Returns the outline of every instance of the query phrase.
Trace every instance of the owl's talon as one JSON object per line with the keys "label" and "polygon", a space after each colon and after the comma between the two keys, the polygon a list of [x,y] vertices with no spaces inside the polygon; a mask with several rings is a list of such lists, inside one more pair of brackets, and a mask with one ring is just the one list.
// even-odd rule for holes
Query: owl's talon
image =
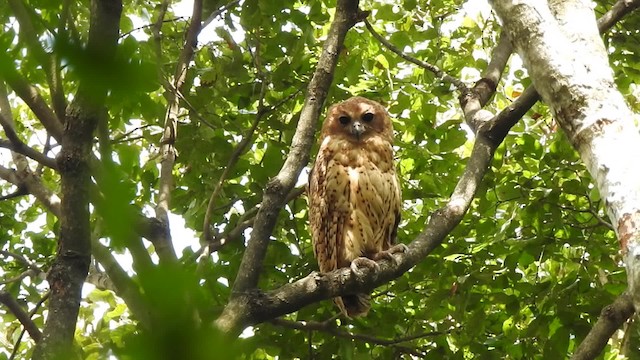
{"label": "owl's talon", "polygon": [[365,257],[358,257],[351,262],[350,267],[351,271],[357,275],[361,276],[363,273],[361,269],[359,269],[365,267],[376,271],[380,268],[376,261],[370,259]]}
{"label": "owl's talon", "polygon": [[408,251],[408,247],[404,244],[397,244],[384,251],[379,252],[373,256],[374,260],[378,260],[385,259],[397,264],[396,260],[393,256],[393,254],[402,253],[404,253]]}

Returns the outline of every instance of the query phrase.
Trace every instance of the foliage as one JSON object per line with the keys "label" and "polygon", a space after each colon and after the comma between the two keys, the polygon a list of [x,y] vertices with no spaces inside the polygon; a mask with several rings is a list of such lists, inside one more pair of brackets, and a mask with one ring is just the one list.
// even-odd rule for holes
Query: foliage
{"label": "foliage", "polygon": [[[162,25],[162,39],[157,42],[151,25],[159,13],[158,3],[135,0],[125,2],[115,68],[107,74],[96,73],[83,59],[81,45],[88,34],[89,14],[87,2],[24,0],[36,34],[26,34],[7,3],[1,3],[0,66],[14,68],[40,91],[47,103],[52,104],[46,73],[27,41],[34,35],[46,50],[61,58],[64,93],[73,95],[81,78],[106,82],[111,90],[107,99],[109,153],[98,156],[106,161],[100,191],[108,203],[92,208],[92,227],[102,244],[108,246],[145,296],[146,306],[159,308],[152,323],[165,330],[151,333],[141,328],[120,293],[86,285],[75,338],[82,358],[105,358],[110,354],[123,358],[210,358],[211,354],[248,359],[301,358],[329,359],[410,358],[424,354],[424,359],[562,358],[573,352],[596,320],[601,310],[624,290],[626,282],[617,251],[618,245],[588,173],[543,104],[537,104],[513,129],[500,148],[469,213],[444,244],[410,272],[375,291],[373,309],[366,318],[332,320],[314,330],[293,329],[285,323],[260,323],[232,345],[206,325],[199,331],[177,297],[188,294],[205,324],[214,320],[226,304],[251,228],[232,238],[208,259],[200,260],[200,237],[209,199],[223,173],[229,168],[215,203],[210,226],[222,238],[253,216],[268,182],[284,163],[304,99],[304,91],[316,65],[336,1],[244,1],[225,10],[201,34],[181,98],[171,207],[174,242],[189,245],[178,249],[176,268],[131,263],[136,241],[130,241],[134,222],[131,211],[150,214],[158,200],[160,145],[170,83],[189,19],[170,8]],[[358,94],[385,103],[394,118],[399,172],[403,183],[404,212],[398,239],[407,244],[423,230],[430,213],[445,203],[463,170],[474,139],[463,120],[455,89],[421,68],[397,57],[375,39],[361,23],[349,31],[326,103],[330,104]],[[454,0],[423,1],[405,0],[399,3],[364,1],[360,7],[372,11],[368,19],[378,32],[403,51],[471,84],[486,66],[501,27],[485,3]],[[0,201],[1,290],[17,298],[40,328],[44,322],[47,307],[37,305],[48,287],[43,273],[32,274],[21,281],[7,281],[30,269],[24,259],[46,272],[55,255],[59,220],[32,196],[22,196]],[[260,287],[268,290],[302,277],[316,269],[306,219],[306,199],[301,195],[282,210],[265,260]],[[630,35],[640,19],[632,17],[605,37],[619,88],[638,112],[638,42]],[[42,125],[25,104],[10,90],[11,110],[20,139],[53,158],[60,148],[49,144]],[[6,308],[0,306],[1,359],[15,351],[19,357],[29,357],[35,344],[29,337],[19,341],[22,325]],[[519,61],[513,59],[489,109],[497,112],[512,102],[530,82]],[[322,301],[285,316],[286,320],[323,323],[338,313],[330,301]],[[60,190],[58,173],[30,162],[45,186],[57,194]],[[229,163],[242,140],[250,136],[251,142],[234,163]],[[1,166],[16,168],[9,151],[2,148]],[[614,358],[620,345],[613,341],[602,358]],[[12,194],[17,188],[2,180],[1,195]],[[154,246],[144,241],[144,249],[157,265]],[[220,1],[205,1],[205,11],[221,7]],[[59,29],[62,13],[74,20]],[[599,12],[608,10],[609,2],[598,2]],[[186,231],[176,225],[178,217],[184,219]]]}

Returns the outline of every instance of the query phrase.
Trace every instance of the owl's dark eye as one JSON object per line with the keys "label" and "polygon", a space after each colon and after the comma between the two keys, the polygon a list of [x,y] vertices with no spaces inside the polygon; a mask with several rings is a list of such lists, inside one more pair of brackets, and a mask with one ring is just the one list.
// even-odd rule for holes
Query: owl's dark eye
{"label": "owl's dark eye", "polygon": [[374,118],[374,114],[369,112],[362,114],[362,120],[365,122],[371,122]]}
{"label": "owl's dark eye", "polygon": [[351,119],[347,116],[340,116],[339,119],[340,123],[344,125],[348,124],[349,123]]}

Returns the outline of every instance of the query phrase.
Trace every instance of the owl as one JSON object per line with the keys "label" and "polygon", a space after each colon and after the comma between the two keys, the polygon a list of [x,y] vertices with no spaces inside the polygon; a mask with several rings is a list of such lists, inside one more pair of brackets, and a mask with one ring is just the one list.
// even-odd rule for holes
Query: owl
{"label": "owl", "polygon": [[[405,245],[394,245],[401,209],[401,190],[395,169],[392,144],[393,140],[392,123],[385,108],[377,102],[361,97],[353,97],[330,107],[321,131],[320,146],[309,180],[308,190],[309,204],[309,217],[314,253],[321,272],[327,272],[344,267],[349,267],[356,273],[362,266],[377,267],[376,259],[392,258],[391,253],[407,250]],[[348,318],[367,315],[370,308],[370,294],[358,293],[335,298],[334,302]]]}

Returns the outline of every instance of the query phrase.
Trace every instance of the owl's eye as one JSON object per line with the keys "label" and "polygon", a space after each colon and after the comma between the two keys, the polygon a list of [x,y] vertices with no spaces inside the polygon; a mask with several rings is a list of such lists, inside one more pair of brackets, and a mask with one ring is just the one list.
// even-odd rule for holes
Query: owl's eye
{"label": "owl's eye", "polygon": [[340,116],[339,119],[340,123],[344,125],[348,124],[350,122],[350,118],[347,116]]}
{"label": "owl's eye", "polygon": [[362,120],[365,122],[371,122],[374,118],[374,114],[369,112],[362,114]]}

